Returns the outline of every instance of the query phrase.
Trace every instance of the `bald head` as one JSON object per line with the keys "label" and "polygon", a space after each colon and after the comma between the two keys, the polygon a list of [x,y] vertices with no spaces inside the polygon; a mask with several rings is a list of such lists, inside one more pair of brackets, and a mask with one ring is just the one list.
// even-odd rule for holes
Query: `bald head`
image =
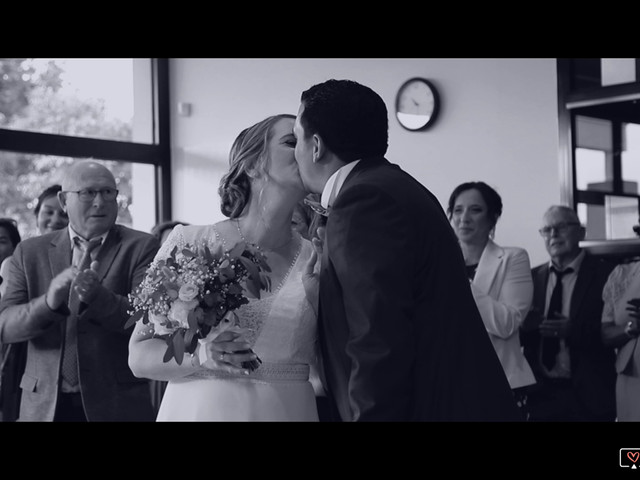
{"label": "bald head", "polygon": [[97,182],[105,186],[116,188],[116,183],[113,174],[103,165],[95,161],[89,160],[85,160],[72,165],[62,182],[62,189],[65,191],[74,191],[85,187],[81,186],[90,183]]}
{"label": "bald head", "polygon": [[580,223],[579,218],[575,210],[570,207],[563,205],[552,205],[546,211],[543,218],[550,216],[559,216],[570,222]]}
{"label": "bald head", "polygon": [[107,232],[115,224],[118,212],[116,181],[113,175],[103,164],[90,160],[75,163],[68,171],[62,183],[63,190],[58,193],[59,201],[68,216],[70,227],[88,241]]}

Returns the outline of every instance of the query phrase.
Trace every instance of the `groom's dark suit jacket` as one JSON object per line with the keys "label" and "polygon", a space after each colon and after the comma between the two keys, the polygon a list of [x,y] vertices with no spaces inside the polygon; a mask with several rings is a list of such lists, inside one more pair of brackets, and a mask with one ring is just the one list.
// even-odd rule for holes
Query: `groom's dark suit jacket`
{"label": "groom's dark suit jacket", "polygon": [[[127,296],[141,281],[159,246],[157,239],[149,234],[115,224],[105,239],[97,255],[99,280],[107,289],[81,313],[78,319],[78,359],[82,400],[88,421],[153,421],[155,416],[152,409],[148,380],[135,378],[128,366],[128,345],[131,329],[125,331],[123,327],[129,317]],[[0,303],[0,343],[28,342],[27,361],[20,385],[22,392],[19,421],[53,421],[59,388],[62,344],[68,308],[53,312],[45,303],[46,292],[53,278],[71,264],[72,251],[67,228],[20,242],[11,258],[9,286]]]}
{"label": "groom's dark suit jacket", "polygon": [[516,408],[508,382],[487,333],[471,292],[461,251],[457,239],[439,202],[426,188],[409,175],[383,158],[361,160],[348,176],[333,204],[328,218],[320,281],[320,336],[326,386],[343,421],[506,421],[523,420]]}

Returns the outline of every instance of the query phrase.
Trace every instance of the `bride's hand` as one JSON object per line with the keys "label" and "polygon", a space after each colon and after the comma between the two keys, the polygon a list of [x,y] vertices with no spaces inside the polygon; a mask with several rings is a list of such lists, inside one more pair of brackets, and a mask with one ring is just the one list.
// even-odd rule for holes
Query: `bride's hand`
{"label": "bride's hand", "polygon": [[[242,367],[242,363],[256,360],[257,356],[251,349],[250,344],[244,340],[242,333],[237,331],[227,330],[216,336],[213,340],[203,343],[200,347],[206,355],[206,361],[200,364],[205,368],[216,370],[222,370],[229,373],[249,375],[250,371],[246,368]],[[200,358],[204,357],[201,353]]]}

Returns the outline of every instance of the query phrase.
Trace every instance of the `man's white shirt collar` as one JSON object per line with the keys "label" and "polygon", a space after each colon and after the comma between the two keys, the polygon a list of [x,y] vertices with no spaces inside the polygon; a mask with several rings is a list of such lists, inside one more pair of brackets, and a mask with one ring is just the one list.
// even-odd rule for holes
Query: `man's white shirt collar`
{"label": "man's white shirt collar", "polygon": [[339,169],[330,177],[326,183],[321,196],[321,204],[325,209],[329,209],[334,202],[346,179],[355,166],[358,164],[360,160],[356,160],[345,165]]}
{"label": "man's white shirt collar", "polygon": [[[73,238],[77,236],[82,238],[82,236],[75,232],[69,223],[68,228],[68,230],[72,251],[75,243]],[[92,240],[98,238],[102,239],[101,240],[101,245],[103,244],[106,237],[108,233],[108,231],[103,234],[93,238],[84,240]]]}

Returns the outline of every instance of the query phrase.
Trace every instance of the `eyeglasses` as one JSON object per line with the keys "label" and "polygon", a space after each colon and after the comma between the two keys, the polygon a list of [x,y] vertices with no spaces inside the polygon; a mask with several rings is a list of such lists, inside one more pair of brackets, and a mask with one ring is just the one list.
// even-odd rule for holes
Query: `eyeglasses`
{"label": "eyeglasses", "polygon": [[564,223],[560,223],[555,225],[551,225],[540,228],[539,231],[540,235],[544,237],[548,237],[552,235],[552,230],[555,230],[559,234],[564,234],[568,232],[570,227],[574,226],[578,226],[581,224],[577,222],[568,222]]}
{"label": "eyeglasses", "polygon": [[119,192],[117,189],[109,188],[104,188],[99,190],[89,189],[85,189],[77,191],[63,191],[63,193],[73,193],[77,194],[80,201],[88,203],[94,200],[98,193],[100,193],[104,201],[111,201],[115,200]]}
{"label": "eyeglasses", "polygon": [[321,204],[322,203],[318,202],[312,200],[306,197],[303,201],[306,205],[310,207],[314,212],[326,217],[329,213],[329,210],[324,208]]}

